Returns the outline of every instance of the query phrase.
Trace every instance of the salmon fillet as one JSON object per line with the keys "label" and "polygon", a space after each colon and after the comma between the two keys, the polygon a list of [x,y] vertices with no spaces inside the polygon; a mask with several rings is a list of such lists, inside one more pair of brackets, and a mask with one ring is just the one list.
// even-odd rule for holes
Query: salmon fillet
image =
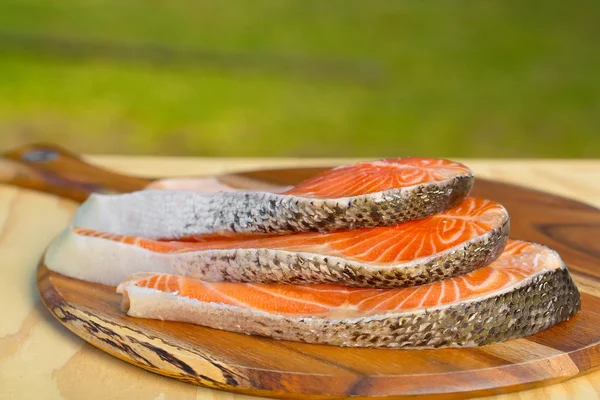
{"label": "salmon fillet", "polygon": [[145,271],[170,273],[213,281],[296,283],[337,283],[351,286],[374,287],[402,287],[428,283],[465,273],[488,264],[498,257],[504,248],[509,228],[509,217],[504,207],[492,201],[474,198],[468,198],[457,207],[433,216],[389,227],[371,228],[325,233],[300,233],[281,236],[218,236],[197,238],[193,241],[161,241],[136,236],[120,235],[84,228],[68,228],[50,247],[46,255],[46,264],[50,269],[72,277],[115,286],[132,273]]}
{"label": "salmon fillet", "polygon": [[580,295],[558,254],[545,246],[527,242],[511,240],[503,253],[495,262],[467,274],[421,286],[395,289],[353,288],[331,284],[309,285],[293,285],[219,282],[213,283],[187,277],[157,273],[142,273],[134,275],[120,284],[116,290],[123,295],[123,306],[129,316],[188,322],[215,328],[288,340],[344,346],[410,348],[459,347],[482,345],[533,334],[572,317],[580,308]]}
{"label": "salmon fillet", "polygon": [[230,190],[224,185],[207,179],[197,180],[199,187],[194,187],[194,182],[178,180],[175,184],[164,182],[153,187],[179,188],[184,190],[145,190],[129,194],[111,195],[94,194],[78,209],[73,225],[100,231],[158,239],[177,239],[195,235],[237,233],[286,233],[316,231],[322,232],[388,226],[429,216],[456,206],[469,194],[473,181],[473,174],[465,165],[446,160],[422,158],[400,158],[358,163],[329,170],[280,193]]}

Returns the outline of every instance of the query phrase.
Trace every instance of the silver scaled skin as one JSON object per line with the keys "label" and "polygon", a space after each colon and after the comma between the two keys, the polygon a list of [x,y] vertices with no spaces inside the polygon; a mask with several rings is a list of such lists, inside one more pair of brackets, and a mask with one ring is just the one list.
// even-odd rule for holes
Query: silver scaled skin
{"label": "silver scaled skin", "polygon": [[315,231],[323,232],[341,230],[389,226],[433,215],[457,206],[468,196],[473,184],[473,175],[469,173],[446,180],[345,198],[323,199],[262,192],[226,192],[206,193],[186,191],[147,190],[121,195],[92,195],[79,209],[71,225],[107,232],[151,238],[173,239],[202,234],[260,233],[279,234]]}
{"label": "silver scaled skin", "polygon": [[[189,255],[189,263],[175,268],[173,273],[209,281],[249,282],[303,284],[310,283],[333,283],[353,287],[398,288],[426,284],[464,274],[489,264],[499,257],[503,250],[507,240],[509,231],[508,219],[503,225],[462,245],[426,258],[419,259],[394,266],[381,266],[347,260],[343,258],[316,254],[267,249],[210,250]],[[170,257],[184,257],[181,253]]]}

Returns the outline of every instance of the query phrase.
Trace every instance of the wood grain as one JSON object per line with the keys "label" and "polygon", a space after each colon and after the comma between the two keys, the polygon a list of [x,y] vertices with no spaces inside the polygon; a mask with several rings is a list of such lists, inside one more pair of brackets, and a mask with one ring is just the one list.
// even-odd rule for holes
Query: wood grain
{"label": "wood grain", "polygon": [[148,179],[122,175],[85,162],[78,156],[58,146],[46,144],[33,144],[6,152],[0,155],[0,183],[5,183],[49,193],[78,201],[84,201],[92,192],[103,193],[117,193],[128,192],[142,189],[152,181]]}
{"label": "wood grain", "polygon": [[[451,398],[502,393],[563,381],[600,366],[600,322],[598,288],[600,254],[594,237],[600,237],[600,211],[585,204],[511,185],[479,179],[475,187],[475,195],[498,201],[508,208],[512,222],[512,237],[547,244],[559,251],[569,266],[583,293],[583,311],[573,319],[531,337],[479,348],[417,351],[403,350],[347,349],[279,341],[214,330],[187,324],[129,318],[118,308],[119,298],[113,288],[70,279],[50,272],[41,264],[38,270],[38,286],[45,304],[65,326],[92,344],[115,356],[147,370],[187,382],[242,393],[274,397],[321,398],[344,396],[403,396],[426,395],[443,398]],[[253,187],[260,184],[293,184],[321,169],[296,169],[250,172],[222,178],[243,187]]]}

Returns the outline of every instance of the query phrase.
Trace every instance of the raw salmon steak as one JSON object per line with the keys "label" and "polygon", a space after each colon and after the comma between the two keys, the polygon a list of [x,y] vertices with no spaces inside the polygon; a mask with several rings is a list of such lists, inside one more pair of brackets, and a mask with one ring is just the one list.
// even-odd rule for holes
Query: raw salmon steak
{"label": "raw salmon steak", "polygon": [[426,218],[388,227],[372,228],[324,233],[313,232],[271,236],[252,235],[208,238],[197,242],[177,241],[161,241],[132,236],[119,235],[83,228],[68,228],[50,247],[46,255],[46,265],[52,270],[76,278],[111,285],[116,285],[135,272],[161,272],[197,278],[207,281],[224,281],[278,283],[337,283],[349,286],[374,287],[402,287],[428,283],[465,273],[488,264],[498,257],[504,247],[509,229],[509,218],[506,210],[498,203],[470,197],[453,209]]}
{"label": "raw salmon steak", "polygon": [[286,233],[316,231],[323,232],[395,225],[404,222],[429,216],[456,206],[469,194],[473,181],[473,174],[466,166],[448,160],[420,158],[399,158],[360,163],[336,168],[317,175],[283,192],[249,191],[231,190],[219,182],[199,181],[207,184],[207,190],[144,190],[128,194],[112,195],[93,194],[78,210],[72,225],[106,232],[151,238],[174,239],[196,235],[220,233]]}
{"label": "raw salmon steak", "polygon": [[134,275],[119,285],[117,291],[123,295],[123,307],[129,316],[194,323],[214,328],[287,340],[343,346],[365,347],[416,348],[462,347],[483,345],[533,334],[572,317],[580,308],[580,295],[559,255],[545,246],[521,241],[509,241],[503,254],[492,264],[464,275],[425,285],[400,289],[351,288],[332,284],[306,285],[292,285],[218,282],[212,283],[187,277],[157,273],[142,273]]}

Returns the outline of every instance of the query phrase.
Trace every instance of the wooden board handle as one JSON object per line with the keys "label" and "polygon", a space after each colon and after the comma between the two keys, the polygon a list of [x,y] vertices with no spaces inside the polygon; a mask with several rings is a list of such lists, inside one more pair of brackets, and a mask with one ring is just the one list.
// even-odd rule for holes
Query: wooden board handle
{"label": "wooden board handle", "polygon": [[83,201],[92,193],[124,193],[143,189],[153,180],[118,174],[87,163],[77,155],[55,145],[43,144],[31,144],[5,152],[0,157],[0,182],[54,194],[78,201]]}

